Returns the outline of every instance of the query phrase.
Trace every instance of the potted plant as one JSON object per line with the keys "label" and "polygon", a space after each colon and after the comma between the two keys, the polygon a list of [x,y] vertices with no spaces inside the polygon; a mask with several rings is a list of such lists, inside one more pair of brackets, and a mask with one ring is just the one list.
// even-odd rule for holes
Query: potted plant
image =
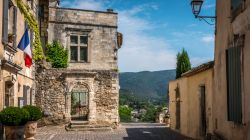
{"label": "potted plant", "polygon": [[25,110],[18,107],[7,107],[1,112],[0,113],[0,120],[3,125],[4,125],[5,133],[6,140],[12,140],[16,139],[21,140],[24,138],[24,126],[27,122],[29,117],[29,115],[28,111]]}
{"label": "potted plant", "polygon": [[37,127],[37,121],[42,118],[42,113],[40,108],[35,106],[27,105],[28,106],[24,106],[23,109],[27,110],[29,112],[29,116],[28,121],[25,126],[25,139],[28,140],[32,140],[36,139],[34,137],[36,133]]}

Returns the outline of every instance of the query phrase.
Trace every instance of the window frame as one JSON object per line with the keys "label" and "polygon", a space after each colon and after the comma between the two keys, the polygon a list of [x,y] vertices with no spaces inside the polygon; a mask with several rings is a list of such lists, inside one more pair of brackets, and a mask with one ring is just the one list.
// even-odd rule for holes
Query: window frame
{"label": "window frame", "polygon": [[[70,53],[69,57],[70,63],[88,63],[89,61],[89,38],[88,34],[84,33],[71,33],[69,36],[69,55]],[[71,47],[77,47],[77,60],[75,61],[76,60],[71,60]],[[86,60],[81,60],[81,48],[86,48]],[[77,36],[77,44],[71,42],[71,37],[73,36]],[[81,38],[82,36],[87,37],[87,41],[86,43],[88,44],[81,43]]]}

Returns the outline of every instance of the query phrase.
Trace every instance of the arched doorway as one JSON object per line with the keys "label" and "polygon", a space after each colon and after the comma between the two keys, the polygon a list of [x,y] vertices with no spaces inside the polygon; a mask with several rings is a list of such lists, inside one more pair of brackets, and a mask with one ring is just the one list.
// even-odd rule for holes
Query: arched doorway
{"label": "arched doorway", "polygon": [[82,120],[80,121],[88,120],[89,108],[89,92],[88,88],[84,85],[77,85],[72,89],[71,94],[71,120]]}

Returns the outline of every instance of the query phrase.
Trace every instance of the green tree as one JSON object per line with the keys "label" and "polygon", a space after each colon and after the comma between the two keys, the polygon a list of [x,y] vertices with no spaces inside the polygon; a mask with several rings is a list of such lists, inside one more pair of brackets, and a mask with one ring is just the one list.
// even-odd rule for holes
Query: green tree
{"label": "green tree", "polygon": [[184,49],[183,48],[181,54],[180,51],[177,55],[176,74],[176,79],[181,77],[182,74],[190,70],[191,69],[191,65],[189,57],[187,51]]}
{"label": "green tree", "polygon": [[125,106],[120,106],[119,109],[119,113],[121,122],[130,122],[131,120],[131,114],[132,108]]}
{"label": "green tree", "polygon": [[47,44],[46,49],[46,57],[47,61],[51,62],[52,63],[52,67],[55,68],[66,68],[68,64],[68,53],[67,49],[64,49],[58,41],[54,41],[50,44]]}
{"label": "green tree", "polygon": [[145,108],[146,110],[146,115],[145,113],[142,117],[142,121],[145,122],[155,122],[156,115],[157,111],[154,105],[152,104],[147,104]]}

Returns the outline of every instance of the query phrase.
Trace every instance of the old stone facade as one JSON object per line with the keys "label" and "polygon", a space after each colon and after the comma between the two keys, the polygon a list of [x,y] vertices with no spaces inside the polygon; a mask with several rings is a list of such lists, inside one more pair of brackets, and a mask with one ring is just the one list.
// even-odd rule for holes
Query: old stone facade
{"label": "old stone facade", "polygon": [[119,81],[118,77],[117,52],[121,45],[121,34],[117,32],[117,14],[110,10],[106,12],[63,8],[59,8],[56,4],[52,5],[50,2],[48,23],[42,25],[48,26],[47,39],[49,44],[53,41],[59,41],[65,49],[69,50],[69,66],[65,69],[56,69],[40,67],[37,68],[36,79],[36,104],[42,108],[46,117],[43,120],[45,124],[56,124],[67,123],[73,120],[82,121],[86,121],[91,124],[98,124],[117,125],[119,121],[118,107],[119,103]]}
{"label": "old stone facade", "polygon": [[[80,36],[81,37],[86,37],[87,56],[86,60],[73,60],[69,58],[70,63],[68,69],[76,69],[109,70],[118,70],[117,63],[117,52],[119,48],[117,44],[117,13],[111,12],[90,11],[84,10],[78,10],[62,8],[56,8],[50,7],[49,11],[50,15],[49,17],[48,38],[48,42],[53,42],[51,41],[57,40],[66,48],[71,52],[72,51],[71,47],[79,44],[72,41],[71,38]],[[84,46],[86,44],[80,44],[80,45]],[[79,62],[81,61],[85,61],[85,63]],[[80,52],[80,50],[77,51]]]}
{"label": "old stone facade", "polygon": [[117,72],[107,71],[103,70],[95,71],[77,70],[58,69],[39,69],[36,76],[37,80],[37,97],[36,104],[43,108],[48,122],[44,123],[60,123],[69,122],[71,119],[71,108],[72,110],[71,98],[72,92],[77,91],[86,90],[88,95],[88,118],[87,120],[91,123],[118,123],[118,91],[119,87],[117,87],[118,83],[118,76]]}

